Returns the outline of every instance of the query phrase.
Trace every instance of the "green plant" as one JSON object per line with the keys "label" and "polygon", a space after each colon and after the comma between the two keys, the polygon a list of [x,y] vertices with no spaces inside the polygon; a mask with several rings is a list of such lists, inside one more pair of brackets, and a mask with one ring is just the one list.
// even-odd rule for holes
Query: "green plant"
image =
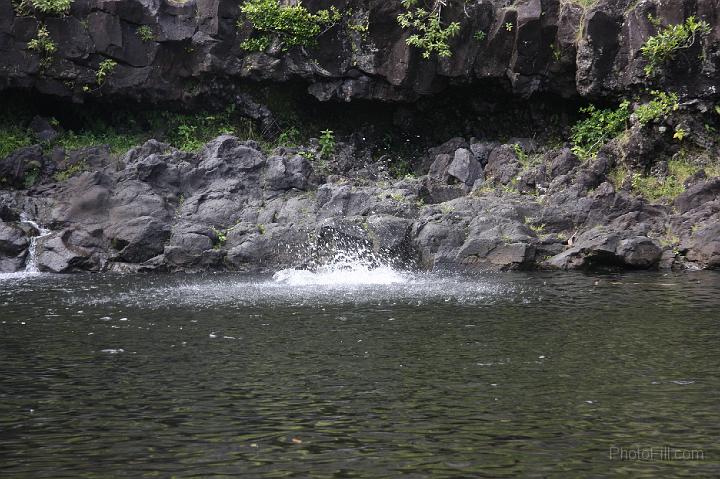
{"label": "green plant", "polygon": [[44,24],[40,24],[35,38],[30,40],[27,45],[28,49],[37,53],[41,58],[40,64],[42,68],[47,68],[52,61],[53,54],[57,51],[57,46],[51,38],[46,26]]}
{"label": "green plant", "polygon": [[689,133],[684,129],[680,127],[679,127],[675,129],[675,131],[673,137],[675,139],[682,142],[687,135]]}
{"label": "green plant", "polygon": [[636,118],[641,124],[645,124],[659,120],[663,120],[668,117],[671,113],[679,109],[678,96],[676,93],[667,93],[654,90],[650,93],[654,96],[652,100],[636,108],[635,113]]}
{"label": "green plant", "polygon": [[580,111],[588,117],[576,123],[572,128],[571,138],[573,145],[572,150],[578,157],[585,159],[593,157],[605,143],[621,134],[626,128],[630,115],[629,109],[630,103],[624,100],[616,109],[597,109],[593,104],[583,108]]}
{"label": "green plant", "polygon": [[415,32],[406,39],[406,44],[422,49],[422,58],[429,59],[434,52],[440,57],[450,57],[452,53],[449,44],[449,40],[460,32],[460,23],[452,22],[444,27],[441,18],[442,8],[446,3],[440,0],[433,0],[430,10],[417,6],[419,0],[402,0],[401,4],[407,10],[397,16],[397,23],[404,29],[410,29]]}
{"label": "green plant", "polygon": [[662,199],[673,200],[685,190],[684,181],[698,171],[697,167],[681,159],[673,159],[668,162],[668,172],[666,176],[661,178],[648,175],[633,174],[631,182],[633,191],[648,199],[656,201]]}
{"label": "green plant", "polygon": [[473,36],[477,41],[482,42],[486,37],[487,36],[485,32],[481,30],[479,30],[475,32]]}
{"label": "green plant", "polygon": [[300,140],[300,131],[295,127],[290,127],[279,134],[277,141],[278,146],[294,146],[298,144]]}
{"label": "green plant", "polygon": [[550,44],[551,52],[552,50],[554,61],[559,62],[562,58],[562,51],[559,46],[558,46],[554,44]]}
{"label": "green plant", "polygon": [[96,81],[99,86],[102,86],[107,78],[114,70],[117,65],[116,61],[110,59],[106,59],[99,63],[98,69],[96,73]]}
{"label": "green plant", "polygon": [[136,32],[137,36],[144,42],[149,42],[155,40],[155,36],[152,29],[146,25],[142,25],[136,28]]}
{"label": "green plant", "polygon": [[27,130],[15,125],[8,124],[6,125],[0,126],[0,159],[2,159],[14,151],[18,149],[32,144],[32,137]]}
{"label": "green plant", "polygon": [[514,151],[517,157],[519,162],[523,165],[526,165],[528,162],[528,157],[527,153],[523,150],[522,146],[516,143],[512,145]]}
{"label": "green plant", "polygon": [[319,141],[320,149],[320,156],[323,158],[327,158],[331,156],[334,152],[336,145],[334,134],[332,130],[327,129],[322,131]]}
{"label": "green plant", "polygon": [[[247,39],[241,43],[241,48],[250,51],[263,51],[268,47],[274,38],[280,40],[283,51],[295,46],[311,46],[315,44],[318,36],[338,22],[342,16],[335,6],[331,6],[329,10],[320,10],[316,13],[310,13],[300,2],[296,5],[283,5],[277,0],[248,0],[241,7],[241,12],[257,31],[261,32],[260,36]],[[242,22],[238,21],[238,26],[242,26]]]}
{"label": "green plant", "polygon": [[79,173],[87,170],[87,165],[85,161],[80,161],[62,170],[55,173],[54,178],[57,182],[63,182],[74,176]]}
{"label": "green plant", "polygon": [[25,173],[24,182],[24,188],[31,188],[36,183],[38,179],[40,174],[40,170],[39,166],[33,166]]}
{"label": "green plant", "polygon": [[17,4],[16,10],[23,13],[29,13],[29,11],[34,10],[40,13],[50,15],[64,15],[68,12],[72,4],[73,0],[23,0]]}
{"label": "green plant", "polygon": [[212,230],[213,233],[216,238],[216,242],[213,246],[214,249],[219,249],[223,247],[227,240],[227,230],[220,230],[213,227]]}
{"label": "green plant", "polygon": [[264,224],[257,224],[257,227],[259,234],[264,235],[266,232],[266,228]]}
{"label": "green plant", "polygon": [[[710,24],[702,20],[698,21],[695,16],[690,16],[684,23],[661,28],[659,32],[655,35],[650,37],[641,48],[641,52],[648,62],[645,68],[645,73],[649,76],[653,75],[667,62],[675,58],[680,51],[692,47],[699,37],[707,35],[711,30]],[[651,22],[655,23],[653,18],[651,16]]]}
{"label": "green plant", "polygon": [[506,22],[504,26],[507,31],[510,32],[513,30],[513,23],[509,22]]}

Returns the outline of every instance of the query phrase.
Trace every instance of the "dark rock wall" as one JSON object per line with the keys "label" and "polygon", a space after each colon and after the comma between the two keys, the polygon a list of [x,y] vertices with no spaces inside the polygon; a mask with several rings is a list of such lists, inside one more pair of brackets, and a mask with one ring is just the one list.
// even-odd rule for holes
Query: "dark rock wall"
{"label": "dark rock wall", "polygon": [[[286,52],[271,48],[265,53],[247,53],[239,44],[253,32],[250,23],[238,28],[239,0],[190,0],[181,4],[168,0],[74,0],[69,16],[39,18],[15,15],[11,0],[0,0],[0,89],[18,87],[81,101],[89,96],[128,97],[146,100],[187,100],[199,96],[222,97],[234,93],[245,80],[280,82],[299,80],[306,83],[309,93],[321,100],[372,99],[386,101],[409,101],[460,84],[491,83],[524,98],[537,92],[550,92],[564,96],[619,97],[653,84],[698,98],[715,99],[720,86],[718,41],[720,6],[716,0],[601,0],[587,11],[570,0],[482,0],[467,2],[450,1],[443,14],[447,21],[459,20],[463,28],[451,42],[453,57],[423,59],[419,50],[404,43],[410,33],[399,28],[395,18],[402,11],[399,1],[371,0],[307,0],[303,4],[313,11],[335,4],[345,15],[345,20],[322,35],[316,48],[294,48]],[[671,64],[664,78],[647,82],[640,47],[656,30],[647,16],[653,14],[668,24],[679,23],[692,14],[712,24],[713,31]],[[41,20],[58,46],[50,67],[42,68],[39,55],[27,49],[27,42],[35,36]],[[119,64],[100,88],[95,81],[99,63],[109,57]],[[369,25],[366,33],[347,28],[347,18]],[[150,27],[154,38],[144,42],[136,32],[139,26]],[[488,35],[481,42],[473,37],[479,30]]]}

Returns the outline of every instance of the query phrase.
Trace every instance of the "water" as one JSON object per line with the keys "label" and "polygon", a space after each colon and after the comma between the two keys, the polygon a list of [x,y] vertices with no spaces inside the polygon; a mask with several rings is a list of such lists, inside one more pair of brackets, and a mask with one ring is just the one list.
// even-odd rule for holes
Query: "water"
{"label": "water", "polygon": [[[4,276],[0,286],[0,478],[121,477],[574,477],[625,476],[629,477],[720,476],[719,341],[720,273],[603,275],[520,273],[471,277],[421,274],[351,265],[311,273],[288,269],[271,278],[232,275],[184,276],[46,275]],[[609,460],[610,447],[702,449],[703,460],[643,461]]]}
{"label": "water", "polygon": [[21,221],[29,225],[37,231],[37,235],[31,237],[26,260],[25,269],[25,273],[36,273],[40,272],[37,262],[36,254],[37,240],[49,235],[51,231],[42,227],[37,223],[24,214],[21,214]]}

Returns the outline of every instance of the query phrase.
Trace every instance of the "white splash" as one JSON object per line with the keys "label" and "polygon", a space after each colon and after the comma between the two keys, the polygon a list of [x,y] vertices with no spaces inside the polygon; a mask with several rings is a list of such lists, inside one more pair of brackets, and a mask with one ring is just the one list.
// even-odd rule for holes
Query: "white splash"
{"label": "white splash", "polygon": [[30,239],[30,244],[28,250],[25,268],[26,273],[40,273],[37,263],[36,251],[37,245],[37,240],[49,235],[51,231],[42,227],[28,217],[23,213],[21,216],[21,222],[28,224],[38,231],[38,235],[34,236]]}
{"label": "white splash", "polygon": [[277,272],[272,276],[275,283],[294,286],[346,286],[387,285],[401,283],[408,281],[406,275],[385,264],[375,255],[362,251],[337,251],[334,256],[321,265],[315,267],[311,270],[297,269],[284,269]]}

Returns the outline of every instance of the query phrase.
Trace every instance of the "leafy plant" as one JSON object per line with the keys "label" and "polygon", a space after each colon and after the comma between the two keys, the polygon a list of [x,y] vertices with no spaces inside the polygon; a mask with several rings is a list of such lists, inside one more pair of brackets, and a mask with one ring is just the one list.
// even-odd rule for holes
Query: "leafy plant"
{"label": "leafy plant", "polygon": [[0,159],[2,159],[14,151],[18,149],[32,144],[32,138],[28,131],[16,125],[9,125],[0,126]]}
{"label": "leafy plant", "polygon": [[475,32],[473,36],[477,41],[482,42],[486,37],[487,36],[485,32],[481,30],[479,30]]}
{"label": "leafy plant", "polygon": [[213,232],[217,240],[213,247],[215,249],[219,249],[223,247],[227,240],[227,230],[219,230],[215,228],[212,228],[212,232]]}
{"label": "leafy plant", "polygon": [[37,166],[33,166],[26,172],[23,183],[25,188],[31,188],[37,181],[39,177],[40,173],[40,168]]}
{"label": "leafy plant", "polygon": [[57,51],[57,47],[50,35],[45,25],[41,24],[38,29],[36,37],[30,40],[27,45],[28,49],[37,53],[41,58],[40,64],[42,68],[47,68],[52,61],[53,54]]}
{"label": "leafy plant", "polygon": [[655,90],[651,92],[653,99],[647,103],[643,104],[636,108],[635,113],[637,119],[641,124],[645,124],[667,118],[671,113],[679,108],[678,97],[676,93],[659,92]]}
{"label": "leafy plant", "polygon": [[626,128],[630,115],[629,109],[630,105],[629,101],[624,101],[615,109],[597,109],[593,104],[579,110],[587,115],[585,119],[578,122],[572,127],[571,139],[573,144],[572,151],[579,157],[585,159],[593,157],[605,143],[621,134]]}
{"label": "leafy plant", "polygon": [[16,11],[22,14],[28,14],[33,10],[46,15],[64,15],[68,13],[73,2],[73,0],[21,0],[16,7]]}
{"label": "leafy plant", "polygon": [[155,40],[155,36],[151,28],[147,25],[143,25],[136,28],[136,33],[140,39],[144,42],[150,42]]}
{"label": "leafy plant", "polygon": [[96,81],[99,86],[103,85],[108,76],[112,73],[117,65],[116,61],[109,59],[104,59],[99,65],[98,71],[96,73]]}
{"label": "leafy plant", "polygon": [[514,151],[520,163],[524,165],[528,163],[528,155],[523,149],[521,145],[516,143],[512,145]]}
{"label": "leafy plant", "polygon": [[[696,42],[698,37],[706,35],[712,30],[710,26],[707,22],[700,20],[699,22],[694,16],[690,16],[684,23],[670,26],[663,28],[655,35],[649,38],[641,48],[641,52],[648,62],[645,68],[645,73],[649,76],[653,75],[667,62],[675,58],[680,51],[692,47]],[[655,20],[651,16],[651,21]]]}
{"label": "leafy plant", "polygon": [[506,31],[511,32],[513,29],[513,23],[509,22],[508,22],[504,24]]}
{"label": "leafy plant", "polygon": [[62,170],[54,174],[54,179],[59,182],[63,182],[74,176],[79,173],[87,170],[87,165],[85,161],[81,161],[69,166],[63,170]]}
{"label": "leafy plant", "polygon": [[336,145],[336,143],[333,131],[328,129],[321,131],[321,135],[319,140],[320,148],[320,156],[323,158],[327,158],[331,156],[334,152]]}
{"label": "leafy plant", "polygon": [[440,57],[450,57],[452,53],[449,44],[449,40],[460,32],[460,23],[452,22],[444,27],[441,18],[442,8],[446,3],[440,0],[433,0],[432,7],[428,10],[417,6],[419,0],[402,0],[401,4],[407,11],[397,16],[397,22],[404,29],[410,29],[415,32],[406,39],[406,44],[422,49],[422,58],[429,59],[434,52]]}
{"label": "leafy plant", "polygon": [[[329,10],[320,10],[316,13],[311,13],[299,1],[297,5],[283,5],[277,0],[248,0],[241,7],[241,12],[257,31],[262,32],[259,37],[248,39],[241,43],[241,48],[250,51],[261,51],[267,48],[275,37],[282,43],[282,49],[286,50],[294,46],[311,46],[315,44],[319,35],[340,21],[342,15],[335,6],[331,6]],[[240,20],[237,26],[242,26]]]}
{"label": "leafy plant", "polygon": [[687,135],[688,133],[685,129],[678,127],[675,131],[673,137],[675,139],[682,142]]}

